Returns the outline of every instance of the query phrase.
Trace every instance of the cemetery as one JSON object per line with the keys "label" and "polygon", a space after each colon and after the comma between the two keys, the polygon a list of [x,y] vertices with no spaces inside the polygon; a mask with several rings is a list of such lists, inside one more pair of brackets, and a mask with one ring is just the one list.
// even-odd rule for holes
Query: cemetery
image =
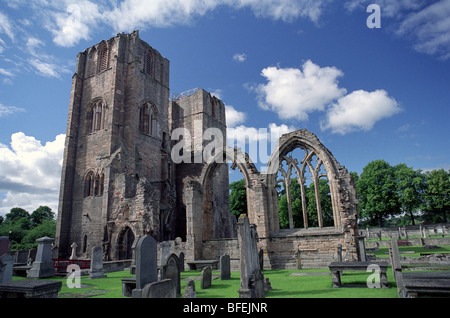
{"label": "cemetery", "polygon": [[[217,260],[206,260],[190,266],[182,253],[177,255],[167,242],[159,243],[151,236],[140,237],[134,247],[133,259],[119,266],[102,261],[101,248],[92,248],[90,260],[76,260],[76,244],[71,255],[73,259],[66,260],[66,274],[56,270],[55,265],[64,261],[52,257],[52,238],[45,237],[37,240],[38,248],[24,257],[24,252],[9,253],[9,240],[3,236],[0,240],[1,245],[0,298],[197,298],[391,298],[450,297],[450,246],[447,242],[448,237],[443,237],[440,245],[412,245],[405,237],[405,231],[385,241],[387,246],[365,247],[378,241],[358,240],[359,250],[364,250],[358,261],[346,261],[342,259],[342,245],[336,246],[336,259],[324,268],[264,269],[263,259],[257,249],[258,238],[246,215],[241,215],[238,221],[238,238],[240,249],[238,269],[231,267],[230,255],[224,254]],[[410,243],[400,245],[399,241]],[[72,283],[78,279],[78,285]]]}

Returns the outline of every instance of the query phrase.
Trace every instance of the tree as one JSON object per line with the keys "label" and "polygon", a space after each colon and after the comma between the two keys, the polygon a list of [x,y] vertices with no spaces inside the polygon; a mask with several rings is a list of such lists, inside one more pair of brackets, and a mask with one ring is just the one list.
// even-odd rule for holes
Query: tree
{"label": "tree", "polygon": [[404,164],[399,164],[394,167],[394,171],[395,179],[397,186],[397,190],[398,200],[402,210],[409,214],[411,220],[411,224],[415,226],[414,212],[420,208],[423,203],[424,199],[424,194],[426,182],[425,176],[421,172],[420,170],[415,170],[409,167]]}
{"label": "tree", "polygon": [[30,217],[31,219],[32,225],[35,226],[41,224],[46,220],[50,220],[54,219],[54,215],[55,215],[52,211],[48,206],[40,206],[39,208],[32,212]]}
{"label": "tree", "polygon": [[29,213],[25,210],[21,208],[17,207],[15,207],[10,210],[10,213],[8,213],[5,215],[6,219],[5,221],[10,221],[12,222],[20,218],[25,218],[29,219],[30,217]]}
{"label": "tree", "polygon": [[245,181],[244,179],[231,183],[229,187],[230,191],[230,212],[238,218],[242,214],[247,214],[247,199],[246,192]]}
{"label": "tree", "polygon": [[397,189],[395,181],[395,173],[393,167],[383,160],[376,160],[367,164],[364,168],[356,184],[357,188],[361,216],[366,218],[369,220],[369,224],[383,227],[383,223],[386,218],[401,213],[400,204],[397,195]]}
{"label": "tree", "polygon": [[446,214],[450,214],[450,171],[446,172],[443,168],[439,170],[434,170],[430,172],[426,172],[425,209],[425,219],[430,219],[434,222],[442,222],[446,223],[448,219]]}

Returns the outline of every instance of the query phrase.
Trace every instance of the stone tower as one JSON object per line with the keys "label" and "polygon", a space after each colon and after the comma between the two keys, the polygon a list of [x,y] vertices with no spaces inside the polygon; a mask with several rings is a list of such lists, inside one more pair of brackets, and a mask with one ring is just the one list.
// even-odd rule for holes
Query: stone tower
{"label": "stone tower", "polygon": [[105,259],[131,259],[131,245],[136,236],[150,234],[159,240],[174,239],[176,218],[175,209],[174,167],[170,157],[169,106],[169,61],[153,48],[139,38],[139,32],[128,34],[119,34],[107,41],[103,41],[78,54],[76,70],[72,82],[60,194],[56,240],[62,258],[70,254],[70,246],[74,241],[79,246],[78,255],[84,256],[95,246],[103,246]]}

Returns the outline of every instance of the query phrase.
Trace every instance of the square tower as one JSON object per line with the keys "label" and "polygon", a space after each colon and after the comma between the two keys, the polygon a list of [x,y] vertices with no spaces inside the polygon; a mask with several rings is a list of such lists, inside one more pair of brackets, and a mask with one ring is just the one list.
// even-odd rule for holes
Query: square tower
{"label": "square tower", "polygon": [[70,255],[70,245],[75,242],[79,247],[77,254],[84,257],[95,246],[103,246],[105,259],[129,259],[131,254],[131,244],[136,236],[150,234],[160,240],[175,237],[170,225],[173,220],[176,197],[173,185],[174,171],[170,158],[168,110],[169,94],[169,61],[149,45],[139,38],[139,32],[128,34],[119,34],[107,41],[103,41],[78,54],[76,72],[73,76],[62,173],[56,239],[61,258]]}

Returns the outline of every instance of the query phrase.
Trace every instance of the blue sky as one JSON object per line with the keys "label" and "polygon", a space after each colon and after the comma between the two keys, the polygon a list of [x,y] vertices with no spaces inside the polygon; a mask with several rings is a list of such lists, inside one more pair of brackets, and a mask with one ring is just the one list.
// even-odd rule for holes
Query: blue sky
{"label": "blue sky", "polygon": [[[40,205],[48,205],[57,211],[60,175],[71,83],[77,54],[89,47],[120,32],[130,32],[139,28],[141,37],[171,61],[170,85],[172,94],[198,87],[214,93],[227,105],[229,136],[252,135],[258,129],[271,127],[273,131],[284,132],[305,128],[316,134],[321,141],[348,170],[361,173],[364,166],[372,160],[383,159],[393,165],[400,163],[422,170],[450,169],[449,115],[450,91],[450,1],[402,0],[398,1],[336,0],[156,0],[144,1],[128,0],[116,1],[62,0],[0,0],[0,216],[15,206],[21,206],[31,212]],[[381,28],[368,28],[366,21],[371,13],[366,11],[368,4],[377,3],[381,10]],[[242,177],[236,172],[231,172],[232,181]]]}

